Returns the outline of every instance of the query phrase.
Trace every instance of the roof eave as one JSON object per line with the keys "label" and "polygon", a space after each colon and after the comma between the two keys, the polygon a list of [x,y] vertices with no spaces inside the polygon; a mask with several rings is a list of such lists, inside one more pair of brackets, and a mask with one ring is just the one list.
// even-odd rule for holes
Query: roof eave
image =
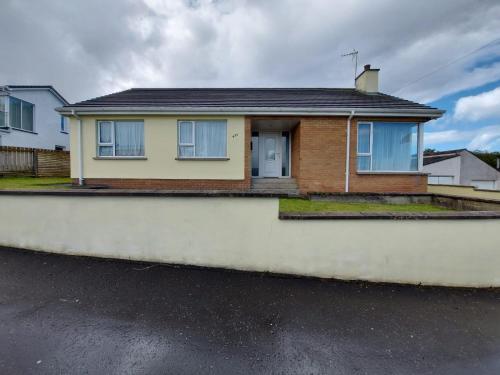
{"label": "roof eave", "polygon": [[73,106],[69,105],[55,109],[63,115],[70,115],[75,112],[82,115],[96,115],[105,114],[110,115],[133,114],[165,114],[188,115],[299,115],[322,116],[348,116],[354,111],[356,116],[384,116],[395,117],[399,116],[414,117],[422,117],[434,119],[441,117],[446,111],[435,109],[399,109],[383,108],[379,109],[371,108],[357,108],[353,107],[337,108],[312,108],[308,107],[300,108],[267,107],[190,107],[132,106]]}
{"label": "roof eave", "polygon": [[7,90],[11,92],[18,91],[31,91],[42,90],[46,90],[50,92],[57,98],[66,106],[70,105],[70,104],[54,87],[50,86],[35,86],[29,87],[27,86],[25,87],[13,85],[9,86],[10,85],[6,85]]}
{"label": "roof eave", "polygon": [[437,160],[428,160],[432,158],[428,156],[424,156],[423,161],[423,165],[425,166],[433,164],[435,164],[450,160],[454,159],[461,156],[462,155],[457,154],[457,155],[444,158],[445,159]]}

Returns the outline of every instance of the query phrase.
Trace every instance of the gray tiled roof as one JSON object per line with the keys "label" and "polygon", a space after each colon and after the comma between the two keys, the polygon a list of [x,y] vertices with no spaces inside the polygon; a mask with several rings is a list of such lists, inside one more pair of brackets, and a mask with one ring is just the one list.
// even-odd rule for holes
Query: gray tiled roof
{"label": "gray tiled roof", "polygon": [[425,153],[424,156],[423,161],[423,165],[427,165],[435,163],[460,156],[460,152],[467,151],[466,149],[455,149],[453,150],[441,151],[429,153]]}
{"label": "gray tiled roof", "polygon": [[337,109],[354,108],[396,110],[439,111],[435,108],[381,93],[369,94],[352,89],[340,88],[171,88],[167,89],[159,88],[136,88],[80,102],[66,107],[90,108],[95,107],[171,107],[238,108],[290,108]]}

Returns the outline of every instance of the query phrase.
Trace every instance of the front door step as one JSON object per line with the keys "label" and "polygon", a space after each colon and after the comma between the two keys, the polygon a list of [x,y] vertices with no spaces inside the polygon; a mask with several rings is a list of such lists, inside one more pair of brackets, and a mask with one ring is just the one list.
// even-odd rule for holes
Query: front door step
{"label": "front door step", "polygon": [[276,178],[262,178],[258,179],[252,179],[251,189],[261,191],[289,191],[292,193],[298,193],[298,187],[295,179],[291,178],[286,178],[282,179]]}

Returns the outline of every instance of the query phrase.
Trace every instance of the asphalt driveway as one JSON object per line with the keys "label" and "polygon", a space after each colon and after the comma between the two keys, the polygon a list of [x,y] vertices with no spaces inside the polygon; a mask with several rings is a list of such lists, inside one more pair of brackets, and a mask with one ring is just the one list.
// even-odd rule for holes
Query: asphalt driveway
{"label": "asphalt driveway", "polygon": [[280,277],[215,270],[182,268],[33,253],[0,248],[0,374],[269,374],[500,374],[500,290],[475,290],[386,285]]}

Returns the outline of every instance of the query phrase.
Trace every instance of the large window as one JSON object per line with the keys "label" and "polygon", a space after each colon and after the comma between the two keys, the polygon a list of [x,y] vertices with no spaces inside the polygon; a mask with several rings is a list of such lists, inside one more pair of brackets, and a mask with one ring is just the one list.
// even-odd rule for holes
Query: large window
{"label": "large window", "polygon": [[99,121],[97,126],[98,130],[97,139],[98,137],[98,156],[103,157],[135,157],[144,156],[144,125],[143,121]]}
{"label": "large window", "polygon": [[357,167],[358,171],[401,172],[418,170],[419,136],[419,125],[415,123],[377,122],[359,122],[358,127],[357,158]]}
{"label": "large window", "polygon": [[13,128],[28,131],[33,131],[34,117],[34,106],[33,104],[20,99],[13,97],[9,97],[9,110],[10,126]]}
{"label": "large window", "polygon": [[183,121],[178,121],[178,156],[181,158],[215,158],[226,157],[227,137],[227,121],[222,120]]}

